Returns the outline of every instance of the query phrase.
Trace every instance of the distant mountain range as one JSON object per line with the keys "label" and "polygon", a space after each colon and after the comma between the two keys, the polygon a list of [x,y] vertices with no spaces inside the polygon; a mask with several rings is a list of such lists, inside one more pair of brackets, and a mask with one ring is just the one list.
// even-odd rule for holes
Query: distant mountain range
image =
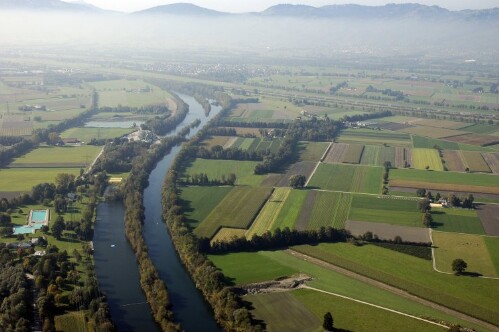
{"label": "distant mountain range", "polygon": [[[246,15],[268,17],[327,18],[333,19],[342,18],[365,19],[405,19],[409,18],[422,19],[455,19],[485,21],[499,20],[499,8],[476,10],[451,11],[437,6],[428,6],[415,3],[401,4],[389,4],[382,6],[367,6],[351,4],[345,5],[328,5],[320,7],[315,7],[307,5],[298,5],[282,4],[273,6],[261,12],[240,14],[234,14],[217,11],[186,3],[177,3],[175,4],[163,5],[132,13],[132,15],[169,15],[214,17],[239,15]],[[42,11],[65,11],[88,12],[108,12],[82,1],[70,3],[58,0],[0,0],[0,9],[26,9]]]}

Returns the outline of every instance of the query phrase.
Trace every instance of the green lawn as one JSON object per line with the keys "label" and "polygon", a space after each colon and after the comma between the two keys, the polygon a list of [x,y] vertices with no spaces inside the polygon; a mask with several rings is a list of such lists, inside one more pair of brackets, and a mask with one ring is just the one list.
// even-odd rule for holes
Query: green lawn
{"label": "green lawn", "polygon": [[12,168],[8,169],[0,169],[0,190],[4,192],[27,192],[31,191],[32,187],[40,183],[48,182],[49,183],[53,183],[58,173],[68,173],[77,176],[80,172],[79,168]]}
{"label": "green lawn", "polygon": [[15,159],[11,165],[11,167],[15,167],[20,164],[57,164],[61,165],[68,164],[79,164],[84,165],[91,164],[102,148],[97,146],[76,146],[78,147],[70,146],[65,147],[41,146],[23,156]]}
{"label": "green lawn", "polygon": [[190,226],[195,227],[206,218],[209,214],[220,202],[232,189],[232,187],[198,187],[194,186],[192,187],[182,187],[180,196],[182,200],[182,205],[184,213],[188,220]]}
{"label": "green lawn", "polygon": [[439,231],[453,232],[473,234],[485,234],[480,219],[479,219],[475,210],[464,209],[460,208],[434,208],[431,212],[435,225],[435,229]]}
{"label": "green lawn", "polygon": [[488,249],[489,254],[492,261],[495,267],[496,271],[496,275],[499,275],[499,238],[497,237],[483,237],[484,240]]}
{"label": "green lawn", "polygon": [[381,184],[383,168],[379,167],[359,166],[336,164],[327,164],[321,163],[309,183],[309,186],[323,189],[339,191],[372,193],[376,194],[381,192],[382,182]]}
{"label": "green lawn", "polygon": [[190,175],[204,173],[211,179],[215,178],[220,179],[223,175],[227,177],[229,174],[233,173],[237,176],[236,184],[241,185],[258,186],[266,176],[264,175],[254,175],[254,168],[258,162],[250,161],[215,160],[197,158],[194,162],[186,171],[185,173]]}

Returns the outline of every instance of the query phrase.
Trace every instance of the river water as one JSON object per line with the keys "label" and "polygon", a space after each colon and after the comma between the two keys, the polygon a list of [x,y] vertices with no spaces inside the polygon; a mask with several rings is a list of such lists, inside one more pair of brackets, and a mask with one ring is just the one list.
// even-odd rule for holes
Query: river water
{"label": "river water", "polygon": [[[113,321],[115,322],[119,331],[160,331],[155,323],[139,283],[139,273],[134,253],[126,239],[124,227],[124,205],[120,202],[105,202],[98,205],[94,239],[94,255],[96,272],[101,289],[107,296]],[[161,189],[165,175],[172,162],[181,148],[176,146],[156,166],[149,176],[149,185],[144,192],[145,219],[143,229],[143,234],[150,256],[162,279],[166,283],[176,321],[182,324],[185,331],[219,331],[210,308],[196,288],[182,264],[174,248],[165,224],[162,220]],[[210,116],[206,117],[202,107],[194,98],[183,94],[178,94],[189,106],[189,112],[185,119],[170,135],[197,119],[201,119],[201,124],[190,132],[189,137],[191,137],[222,109],[217,106],[212,106]]]}

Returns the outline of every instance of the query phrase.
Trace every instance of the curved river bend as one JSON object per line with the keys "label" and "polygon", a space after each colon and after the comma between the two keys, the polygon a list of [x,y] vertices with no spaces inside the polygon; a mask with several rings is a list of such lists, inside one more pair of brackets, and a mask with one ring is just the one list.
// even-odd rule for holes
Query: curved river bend
{"label": "curved river bend", "polygon": [[[107,297],[112,317],[119,331],[160,331],[153,318],[148,304],[140,287],[139,276],[135,255],[126,239],[124,225],[124,205],[120,202],[103,202],[97,206],[97,221],[95,225],[94,246],[95,268],[100,287]],[[176,321],[182,324],[185,331],[200,331],[211,332],[220,331],[213,317],[211,309],[195,286],[180,260],[173,246],[170,236],[162,219],[161,189],[167,170],[182,147],[174,147],[156,166],[149,176],[149,184],[144,193],[145,216],[143,234],[150,256],[162,279],[166,283]],[[222,109],[217,106],[212,106],[210,116],[206,116],[203,108],[194,98],[183,94],[177,95],[189,105],[189,113],[170,135],[199,118],[202,122],[197,128],[192,129],[188,137],[192,137],[215,115]]]}

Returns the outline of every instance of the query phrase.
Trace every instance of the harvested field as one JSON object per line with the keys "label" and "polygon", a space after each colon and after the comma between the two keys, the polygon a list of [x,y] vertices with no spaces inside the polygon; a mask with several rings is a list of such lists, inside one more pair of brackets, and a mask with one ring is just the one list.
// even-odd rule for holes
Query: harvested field
{"label": "harvested field", "polygon": [[[255,135],[257,137],[261,137],[261,135],[259,129],[260,128],[255,128],[237,127],[225,127],[233,129],[232,128],[236,130],[236,134],[239,136],[251,135]],[[269,130],[271,129],[266,129]]]}
{"label": "harvested field", "polygon": [[229,137],[229,138],[223,146],[224,149],[230,148],[235,143],[238,138],[239,137]]}
{"label": "harvested field", "polygon": [[466,234],[448,233],[433,231],[432,236],[433,242],[436,247],[434,257],[436,263],[436,267],[441,271],[452,273],[452,261],[457,258],[463,259],[468,265],[466,272],[473,273],[477,273],[485,276],[496,277],[497,273],[492,260],[489,254],[488,249],[483,236]]}
{"label": "harvested field", "polygon": [[427,169],[427,166],[431,170],[442,171],[444,170],[438,150],[432,149],[428,149],[414,148],[412,151],[413,167],[419,169]]}
{"label": "harvested field", "polygon": [[211,241],[213,243],[218,241],[221,242],[225,242],[230,241],[236,238],[244,237],[247,231],[246,229],[231,228],[221,227]]}
{"label": "harvested field", "polygon": [[295,226],[294,228],[300,231],[303,231],[307,229],[308,224],[309,224],[312,217],[312,214],[314,205],[318,191],[310,191],[304,201],[298,217],[296,221]]}
{"label": "harvested field", "polygon": [[498,174],[499,174],[499,153],[482,153],[482,156],[485,161],[488,165],[493,173]]}
{"label": "harvested field", "polygon": [[328,153],[325,158],[324,162],[329,163],[338,163],[342,161],[343,155],[347,150],[349,146],[349,144],[339,143],[333,143]]}
{"label": "harvested field", "polygon": [[221,227],[225,227],[247,229],[267,199],[271,192],[270,188],[235,187],[212,211],[199,225],[194,231],[197,236],[202,237],[212,238]]}
{"label": "harvested field", "polygon": [[499,138],[498,136],[488,135],[483,135],[477,134],[471,133],[473,134],[467,134],[450,137],[447,137],[446,140],[447,140],[460,143],[483,146],[490,145],[499,144]]}
{"label": "harvested field", "polygon": [[359,236],[364,234],[369,231],[377,235],[380,239],[393,240],[396,236],[400,236],[404,241],[419,242],[430,242],[429,231],[427,228],[421,228],[388,224],[379,223],[348,220],[346,223],[346,229],[350,231],[355,236]]}
{"label": "harvested field", "polygon": [[456,130],[441,128],[437,130],[433,127],[423,126],[416,126],[408,128],[399,130],[399,131],[411,134],[433,138],[440,138],[465,134],[465,132]]}
{"label": "harvested field", "polygon": [[348,147],[347,151],[343,154],[342,158],[342,162],[344,163],[355,164],[359,164],[364,149],[364,145],[352,144],[351,143]]}
{"label": "harvested field", "polygon": [[234,138],[235,137],[227,136],[213,136],[203,142],[203,146],[207,148],[207,149],[211,149],[213,147],[218,145],[224,147],[227,143],[230,140]]}
{"label": "harvested field", "polygon": [[479,205],[477,208],[477,212],[482,224],[486,234],[494,236],[499,236],[499,205],[484,204],[486,205]]}
{"label": "harvested field", "polygon": [[395,161],[394,165],[396,168],[400,168],[411,167],[412,165],[412,150],[409,148],[399,147],[395,147]]}
{"label": "harvested field", "polygon": [[464,172],[466,168],[466,167],[461,157],[461,155],[460,151],[450,150],[443,150],[443,159],[444,159],[447,170],[452,171]]}
{"label": "harvested field", "polygon": [[389,130],[394,130],[394,131],[403,129],[413,127],[412,125],[404,123],[388,122],[386,123],[382,123],[378,126],[382,129]]}
{"label": "harvested field", "polygon": [[277,184],[276,186],[281,187],[285,187],[289,186],[289,179],[294,175],[305,175],[306,179],[308,180],[316,165],[316,163],[315,162],[307,161],[302,161],[304,162],[299,162],[292,165],[291,167],[280,180]]}
{"label": "harvested field", "polygon": [[461,155],[462,155],[465,163],[471,172],[481,172],[490,173],[491,171],[488,165],[485,161],[480,153],[481,152],[471,151],[461,151]]}

